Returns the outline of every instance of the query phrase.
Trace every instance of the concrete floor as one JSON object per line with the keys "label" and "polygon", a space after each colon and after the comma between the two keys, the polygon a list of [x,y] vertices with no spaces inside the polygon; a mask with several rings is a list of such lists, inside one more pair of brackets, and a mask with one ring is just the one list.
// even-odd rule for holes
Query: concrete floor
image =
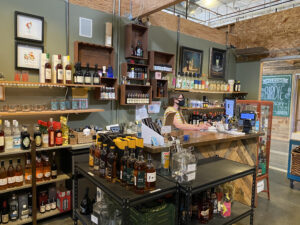
{"label": "concrete floor", "polygon": [[[254,223],[256,225],[300,225],[300,183],[295,183],[295,187],[293,190],[289,188],[289,181],[286,177],[286,174],[275,170],[270,170],[270,177],[271,199],[269,202],[267,199],[266,193],[260,193],[258,201],[258,206],[255,210],[255,214]],[[74,223],[69,215],[65,215],[37,223],[43,225],[56,225],[58,224],[71,225]],[[249,225],[249,218],[248,218],[238,223],[238,225]]]}

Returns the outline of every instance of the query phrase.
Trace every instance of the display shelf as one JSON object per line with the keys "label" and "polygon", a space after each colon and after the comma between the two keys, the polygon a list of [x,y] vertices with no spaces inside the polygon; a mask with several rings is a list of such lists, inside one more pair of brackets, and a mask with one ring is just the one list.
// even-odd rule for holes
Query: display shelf
{"label": "display shelf", "polygon": [[128,65],[132,65],[136,67],[140,67],[147,68],[147,73],[149,78],[149,70],[147,65],[139,64],[126,63],[122,63],[121,66],[121,74],[124,78],[125,76],[127,80],[131,80],[142,81],[146,80],[146,81],[149,79],[135,78],[129,78],[127,75],[128,69]]}
{"label": "display shelf", "polygon": [[[168,96],[168,80],[162,79],[151,79],[150,82],[151,80],[152,91],[152,95],[153,99],[167,98]],[[163,96],[158,96],[158,91],[159,85],[161,85],[163,90]]]}
{"label": "display shelf", "polygon": [[26,153],[30,153],[30,150],[13,149],[7,149],[9,150],[5,150],[5,152],[0,153],[0,157],[12,155],[22,154]]}
{"label": "display shelf", "polygon": [[225,110],[225,108],[223,107],[209,107],[205,108],[201,107],[196,108],[190,107],[183,107],[180,109],[185,110],[190,110],[188,111],[197,110],[207,110],[205,111],[212,110]]}
{"label": "display shelf", "polygon": [[[235,201],[232,204],[231,212],[231,216],[226,218],[221,217],[220,215],[214,216],[215,217],[206,224],[210,225],[218,225],[233,224],[237,222],[246,217],[251,215],[252,211],[251,207],[245,205]],[[190,224],[192,225],[196,225],[200,224],[198,220],[192,220]]]}
{"label": "display shelf", "polygon": [[[131,23],[133,24],[127,24],[125,27],[125,58],[132,59],[147,60],[148,54],[148,27],[141,25]],[[143,57],[132,56],[132,46],[135,50],[138,41],[140,41],[142,46],[143,52]]]}
{"label": "display shelf", "polygon": [[143,60],[148,60],[148,58],[146,57],[141,57],[129,55],[129,56],[124,57],[127,59]]}
{"label": "display shelf", "polygon": [[30,184],[25,184],[25,182],[22,186],[18,187],[16,187],[8,188],[4,190],[0,190],[0,194],[9,193],[7,192],[12,192],[25,189],[30,188],[33,186]]}
{"label": "display shelf", "polygon": [[[169,73],[173,73],[174,71],[174,67],[175,55],[170,53],[161,52],[157,51],[149,51],[149,67],[150,71],[160,72]],[[154,65],[156,65],[157,64],[162,64],[167,65],[172,67],[172,71],[166,71],[158,70],[154,70]]]}
{"label": "display shelf", "polygon": [[22,219],[19,219],[15,221],[10,221],[6,224],[9,225],[20,225],[27,224],[32,222],[32,217],[29,216],[28,218],[24,219],[20,220]]}
{"label": "display shelf", "polygon": [[76,217],[80,220],[83,225],[92,225],[91,219],[90,218],[90,214],[89,216],[87,215],[82,215],[79,210],[80,209],[76,209],[75,212]]}
{"label": "display shelf", "polygon": [[74,114],[87,113],[98,112],[102,112],[105,110],[101,109],[86,109],[84,110],[58,110],[54,111],[50,110],[42,111],[36,111],[22,112],[24,111],[16,112],[0,112],[0,116],[22,116],[39,115],[51,115],[60,114],[58,115],[67,114]]}
{"label": "display shelf", "polygon": [[182,89],[177,88],[173,89],[170,89],[171,91],[182,92],[199,93],[208,94],[233,94],[242,95],[246,95],[249,93],[243,92],[233,92],[217,91],[202,90],[188,89]]}
{"label": "display shelf", "polygon": [[152,191],[148,191],[143,194],[137,194],[132,190],[128,190],[124,187],[123,187],[118,183],[113,183],[109,182],[105,179],[100,177],[92,171],[90,169],[88,163],[84,162],[85,163],[80,163],[75,166],[77,172],[82,175],[89,180],[96,186],[102,190],[109,196],[122,206],[126,201],[128,204],[128,206],[134,206],[141,203],[156,199],[165,195],[175,193],[178,186],[173,182],[158,176],[156,182],[156,189]]}
{"label": "display shelf", "polygon": [[95,94],[95,98],[96,100],[107,101],[113,101],[118,100],[118,83],[118,79],[116,78],[101,77],[100,81],[103,87],[114,87],[115,93],[115,99],[102,99],[101,96],[101,88],[96,88]]}
{"label": "display shelf", "polygon": [[144,104],[130,104],[126,103],[127,94],[130,93],[147,94],[149,95],[149,103],[147,104],[151,104],[152,102],[152,87],[149,85],[128,84],[127,84],[124,84],[120,85],[120,105],[146,105]]}
{"label": "display shelf", "polygon": [[147,67],[149,66],[145,64],[133,63],[127,63],[127,65],[130,65],[138,67]]}
{"label": "display shelf", "polygon": [[52,179],[45,181],[37,182],[36,185],[39,186],[47,184],[54,183],[61,181],[67,180],[71,178],[71,176],[67,174],[59,174],[56,179]]}
{"label": "display shelf", "polygon": [[30,82],[12,81],[0,81],[0,86],[11,87],[31,88],[42,87],[56,88],[75,87],[80,87],[93,88],[102,87],[102,85],[94,85],[76,84],[66,84],[52,83],[48,83]]}

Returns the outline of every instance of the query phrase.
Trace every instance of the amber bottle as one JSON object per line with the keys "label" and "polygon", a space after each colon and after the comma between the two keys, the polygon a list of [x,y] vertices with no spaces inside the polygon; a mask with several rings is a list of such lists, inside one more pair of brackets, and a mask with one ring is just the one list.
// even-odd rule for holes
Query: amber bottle
{"label": "amber bottle", "polygon": [[4,152],[5,148],[4,137],[4,133],[2,125],[2,120],[0,120],[0,152]]}
{"label": "amber bottle", "polygon": [[202,198],[200,203],[198,207],[198,217],[199,221],[201,224],[205,224],[209,222],[210,212],[210,203],[211,202],[207,201],[206,194],[206,192],[203,192],[202,194]]}
{"label": "amber bottle", "polygon": [[134,166],[134,182],[135,192],[138,193],[144,193],[145,189],[146,175],[146,163],[142,154],[139,154],[138,159],[135,163]]}
{"label": "amber bottle", "polygon": [[45,67],[45,82],[47,83],[51,83],[52,81],[51,65],[49,57],[49,53],[47,53],[46,56],[47,62],[46,60]]}
{"label": "amber bottle", "polygon": [[72,66],[70,64],[70,56],[67,56],[68,62],[68,63],[65,68],[65,76],[66,84],[72,84]]}
{"label": "amber bottle", "polygon": [[17,159],[17,164],[15,174],[16,179],[15,186],[22,186],[23,184],[24,177],[23,176],[23,169],[21,163],[21,159]]}
{"label": "amber bottle", "polygon": [[32,168],[31,163],[30,156],[27,156],[25,167],[25,183],[27,184],[31,184],[32,182]]}
{"label": "amber bottle", "polygon": [[43,158],[44,162],[43,160],[43,179],[46,180],[50,180],[51,176],[51,165],[49,161],[49,157],[45,155]]}
{"label": "amber bottle", "polygon": [[50,118],[48,130],[49,139],[48,144],[49,147],[54,147],[55,143],[55,132],[53,126],[53,118]]}
{"label": "amber bottle", "polygon": [[9,160],[9,166],[7,170],[7,171],[8,187],[10,188],[15,186],[15,170],[13,166],[12,160]]}
{"label": "amber bottle", "polygon": [[58,58],[58,65],[57,63],[56,67],[57,83],[63,83],[63,68],[61,59],[61,55],[59,53]]}
{"label": "amber bottle", "polygon": [[115,150],[115,146],[111,146],[110,149],[109,154],[107,156],[107,161],[106,172],[106,176],[105,176],[107,180],[113,183],[116,181],[116,159]]}
{"label": "amber bottle", "polygon": [[0,176],[0,190],[5,190],[7,187],[7,175],[6,170],[4,166],[4,161],[1,161]]}
{"label": "amber bottle", "polygon": [[41,157],[40,156],[36,156],[36,181],[38,182],[43,181],[43,165],[41,159]]}
{"label": "amber bottle", "polygon": [[93,167],[94,171],[99,172],[100,168],[100,161],[101,153],[100,149],[101,143],[99,143],[99,145],[94,144],[93,149],[94,156],[93,158],[93,162],[94,166]]}
{"label": "amber bottle", "polygon": [[148,160],[146,166],[146,189],[149,190],[154,190],[156,185],[156,170],[153,164],[152,165],[152,160],[150,155],[148,155]]}
{"label": "amber bottle", "polygon": [[93,135],[93,143],[90,147],[89,152],[89,165],[92,170],[94,167],[94,163],[95,151],[94,153],[96,145],[95,142],[96,144],[96,135]]}

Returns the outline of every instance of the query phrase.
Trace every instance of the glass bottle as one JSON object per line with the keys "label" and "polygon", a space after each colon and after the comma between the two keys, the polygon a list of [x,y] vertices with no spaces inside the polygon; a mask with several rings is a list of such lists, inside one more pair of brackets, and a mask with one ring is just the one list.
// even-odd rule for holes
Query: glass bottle
{"label": "glass bottle", "polygon": [[54,127],[53,127],[55,131],[55,145],[58,146],[62,146],[63,141],[61,128],[61,124],[60,122],[56,122],[54,125]]}
{"label": "glass bottle", "polygon": [[9,217],[11,221],[15,221],[17,220],[19,215],[18,211],[19,209],[18,204],[18,200],[16,194],[13,193],[11,198],[9,202]]}
{"label": "glass bottle", "polygon": [[127,161],[127,187],[133,187],[134,185],[134,167],[136,159],[135,157],[135,153],[136,152],[132,151],[130,152],[130,156],[128,160]]}
{"label": "glass bottle", "polygon": [[202,194],[202,198],[198,208],[198,217],[199,221],[201,224],[205,224],[209,222],[210,207],[210,203],[207,200],[206,196],[206,192],[203,192]]}
{"label": "glass bottle", "polygon": [[181,86],[182,82],[181,74],[179,71],[177,76],[176,83],[176,88],[180,89],[181,87],[182,89],[182,84]]}
{"label": "glass bottle", "polygon": [[13,166],[13,161],[11,160],[9,160],[9,166],[7,170],[8,187],[9,188],[11,188],[15,186],[15,180],[16,182],[15,175],[15,170]]}
{"label": "glass bottle", "polygon": [[50,199],[48,199],[45,206],[45,210],[49,212],[51,210],[51,206]]}
{"label": "glass bottle", "polygon": [[19,127],[18,121],[17,120],[13,120],[13,127],[12,131],[13,139],[13,148],[16,149],[20,149],[21,145],[21,133]]}
{"label": "glass bottle", "polygon": [[16,179],[15,186],[22,186],[24,181],[23,173],[23,169],[21,163],[21,159],[17,159],[17,164],[15,174]]}
{"label": "glass bottle", "polygon": [[75,70],[73,74],[73,83],[76,84],[77,84],[77,80],[78,68],[78,63],[76,63],[75,66]]}
{"label": "glass bottle", "polygon": [[[100,168],[100,162],[101,152],[100,147],[95,144],[96,140],[96,135],[94,135],[94,143],[92,147],[90,148],[93,148],[93,153],[92,151],[93,157],[92,155],[90,159],[93,160],[93,167],[94,171],[99,172]],[[101,143],[98,144],[101,146]]]}
{"label": "glass bottle", "polygon": [[57,206],[56,201],[53,197],[51,204],[51,210],[55,210]]}
{"label": "glass bottle", "polygon": [[107,144],[103,144],[103,146],[101,150],[100,151],[100,177],[103,177],[104,179],[106,171],[107,155],[108,151],[107,148]]}
{"label": "glass bottle", "polygon": [[98,64],[95,65],[95,70],[93,74],[93,85],[100,85],[100,78],[98,72]]}
{"label": "glass bottle", "polygon": [[137,41],[136,52],[136,56],[139,57],[143,57],[143,52],[142,45],[140,40]]}
{"label": "glass bottle", "polygon": [[84,82],[84,78],[81,68],[81,64],[82,63],[78,62],[78,68],[76,76],[77,82],[77,84],[83,84]]}
{"label": "glass bottle", "polygon": [[37,126],[35,127],[34,138],[35,144],[37,148],[42,147],[42,135],[40,131],[39,126]]}
{"label": "glass bottle", "polygon": [[48,130],[49,139],[48,144],[49,147],[54,147],[55,145],[55,132],[53,126],[53,118],[50,118]]}
{"label": "glass bottle", "polygon": [[46,209],[46,207],[44,203],[44,201],[42,201],[40,206],[40,210],[39,210],[41,214],[45,213]]}
{"label": "glass bottle", "polygon": [[3,224],[7,224],[9,221],[9,209],[7,205],[7,201],[5,199],[2,204],[2,207],[1,220]]}
{"label": "glass bottle", "polygon": [[95,150],[96,144],[95,146],[96,139],[96,135],[93,135],[93,143],[90,147],[89,152],[89,164],[90,168],[94,168],[94,163],[95,159],[94,161],[95,154]]}
{"label": "glass bottle", "polygon": [[24,150],[28,150],[30,147],[30,135],[27,131],[27,127],[25,126],[23,126],[21,134],[21,149]]}
{"label": "glass bottle", "polygon": [[107,156],[107,160],[106,175],[106,179],[111,182],[114,183],[116,180],[116,160],[117,156],[115,154],[115,146],[111,146],[110,149],[109,154]]}
{"label": "glass bottle", "polygon": [[126,186],[127,180],[127,161],[129,158],[129,152],[127,146],[125,146],[124,154],[121,158],[120,163],[121,164],[120,167],[120,178],[121,184],[122,186]]}
{"label": "glass bottle", "polygon": [[55,70],[56,68],[57,83],[63,83],[63,68],[62,63],[61,56],[59,53],[58,58],[58,65],[57,63]]}
{"label": "glass bottle", "polygon": [[31,184],[32,182],[32,168],[31,164],[30,155],[28,155],[26,160],[25,169],[25,184]]}
{"label": "glass bottle", "polygon": [[0,190],[5,190],[7,187],[7,175],[6,170],[4,165],[4,161],[1,161],[0,176]]}
{"label": "glass bottle", "polygon": [[138,193],[144,193],[145,189],[146,177],[146,163],[142,154],[139,154],[138,159],[135,163],[134,166],[134,180],[135,192]]}
{"label": "glass bottle", "polygon": [[217,195],[215,190],[217,189],[213,188],[211,190],[211,196],[210,200],[211,198],[212,212],[210,213],[214,214],[218,214],[218,202]]}
{"label": "glass bottle", "polygon": [[89,189],[87,186],[84,198],[81,200],[80,207],[80,213],[84,215],[89,215],[90,213],[90,207],[91,201],[88,194],[89,193]]}
{"label": "glass bottle", "polygon": [[91,74],[89,70],[89,63],[87,63],[86,73],[84,75],[84,84],[89,85],[91,85]]}
{"label": "glass bottle", "polygon": [[10,149],[14,148],[13,147],[13,141],[12,130],[10,124],[11,123],[7,120],[5,120],[4,123],[4,138],[5,146],[5,150]]}
{"label": "glass bottle", "polygon": [[50,180],[51,176],[51,165],[49,161],[49,157],[45,155],[43,157],[43,179],[46,180]]}
{"label": "glass bottle", "polygon": [[154,190],[156,185],[156,170],[153,164],[152,163],[151,155],[149,153],[148,157],[148,161],[146,165],[146,189],[149,190]]}
{"label": "glass bottle", "polygon": [[70,56],[67,56],[67,65],[65,67],[65,78],[66,84],[72,84],[72,67],[70,63]]}
{"label": "glass bottle", "polygon": [[4,135],[4,131],[2,125],[2,120],[0,120],[0,152],[4,152],[5,150]]}
{"label": "glass bottle", "polygon": [[52,77],[51,66],[49,53],[47,53],[46,56],[45,71],[45,82],[47,83],[51,83],[52,81]]}
{"label": "glass bottle", "polygon": [[181,89],[186,89],[186,78],[185,73],[182,73],[182,78]]}
{"label": "glass bottle", "polygon": [[57,177],[58,172],[57,171],[57,166],[55,160],[55,154],[57,153],[53,152],[52,154],[52,158],[51,171],[51,177],[52,179],[56,179]]}
{"label": "glass bottle", "polygon": [[43,166],[41,158],[38,154],[36,157],[36,181],[39,182],[43,180]]}

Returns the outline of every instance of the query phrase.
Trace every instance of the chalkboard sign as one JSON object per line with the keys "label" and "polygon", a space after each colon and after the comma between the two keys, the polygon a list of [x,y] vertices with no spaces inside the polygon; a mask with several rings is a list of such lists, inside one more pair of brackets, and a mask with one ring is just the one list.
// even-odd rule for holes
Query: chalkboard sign
{"label": "chalkboard sign", "polygon": [[262,79],[261,100],[270,101],[274,102],[273,103],[273,116],[289,117],[290,113],[291,96],[292,84],[292,76],[290,75],[278,75],[272,76],[266,75],[262,77]]}

